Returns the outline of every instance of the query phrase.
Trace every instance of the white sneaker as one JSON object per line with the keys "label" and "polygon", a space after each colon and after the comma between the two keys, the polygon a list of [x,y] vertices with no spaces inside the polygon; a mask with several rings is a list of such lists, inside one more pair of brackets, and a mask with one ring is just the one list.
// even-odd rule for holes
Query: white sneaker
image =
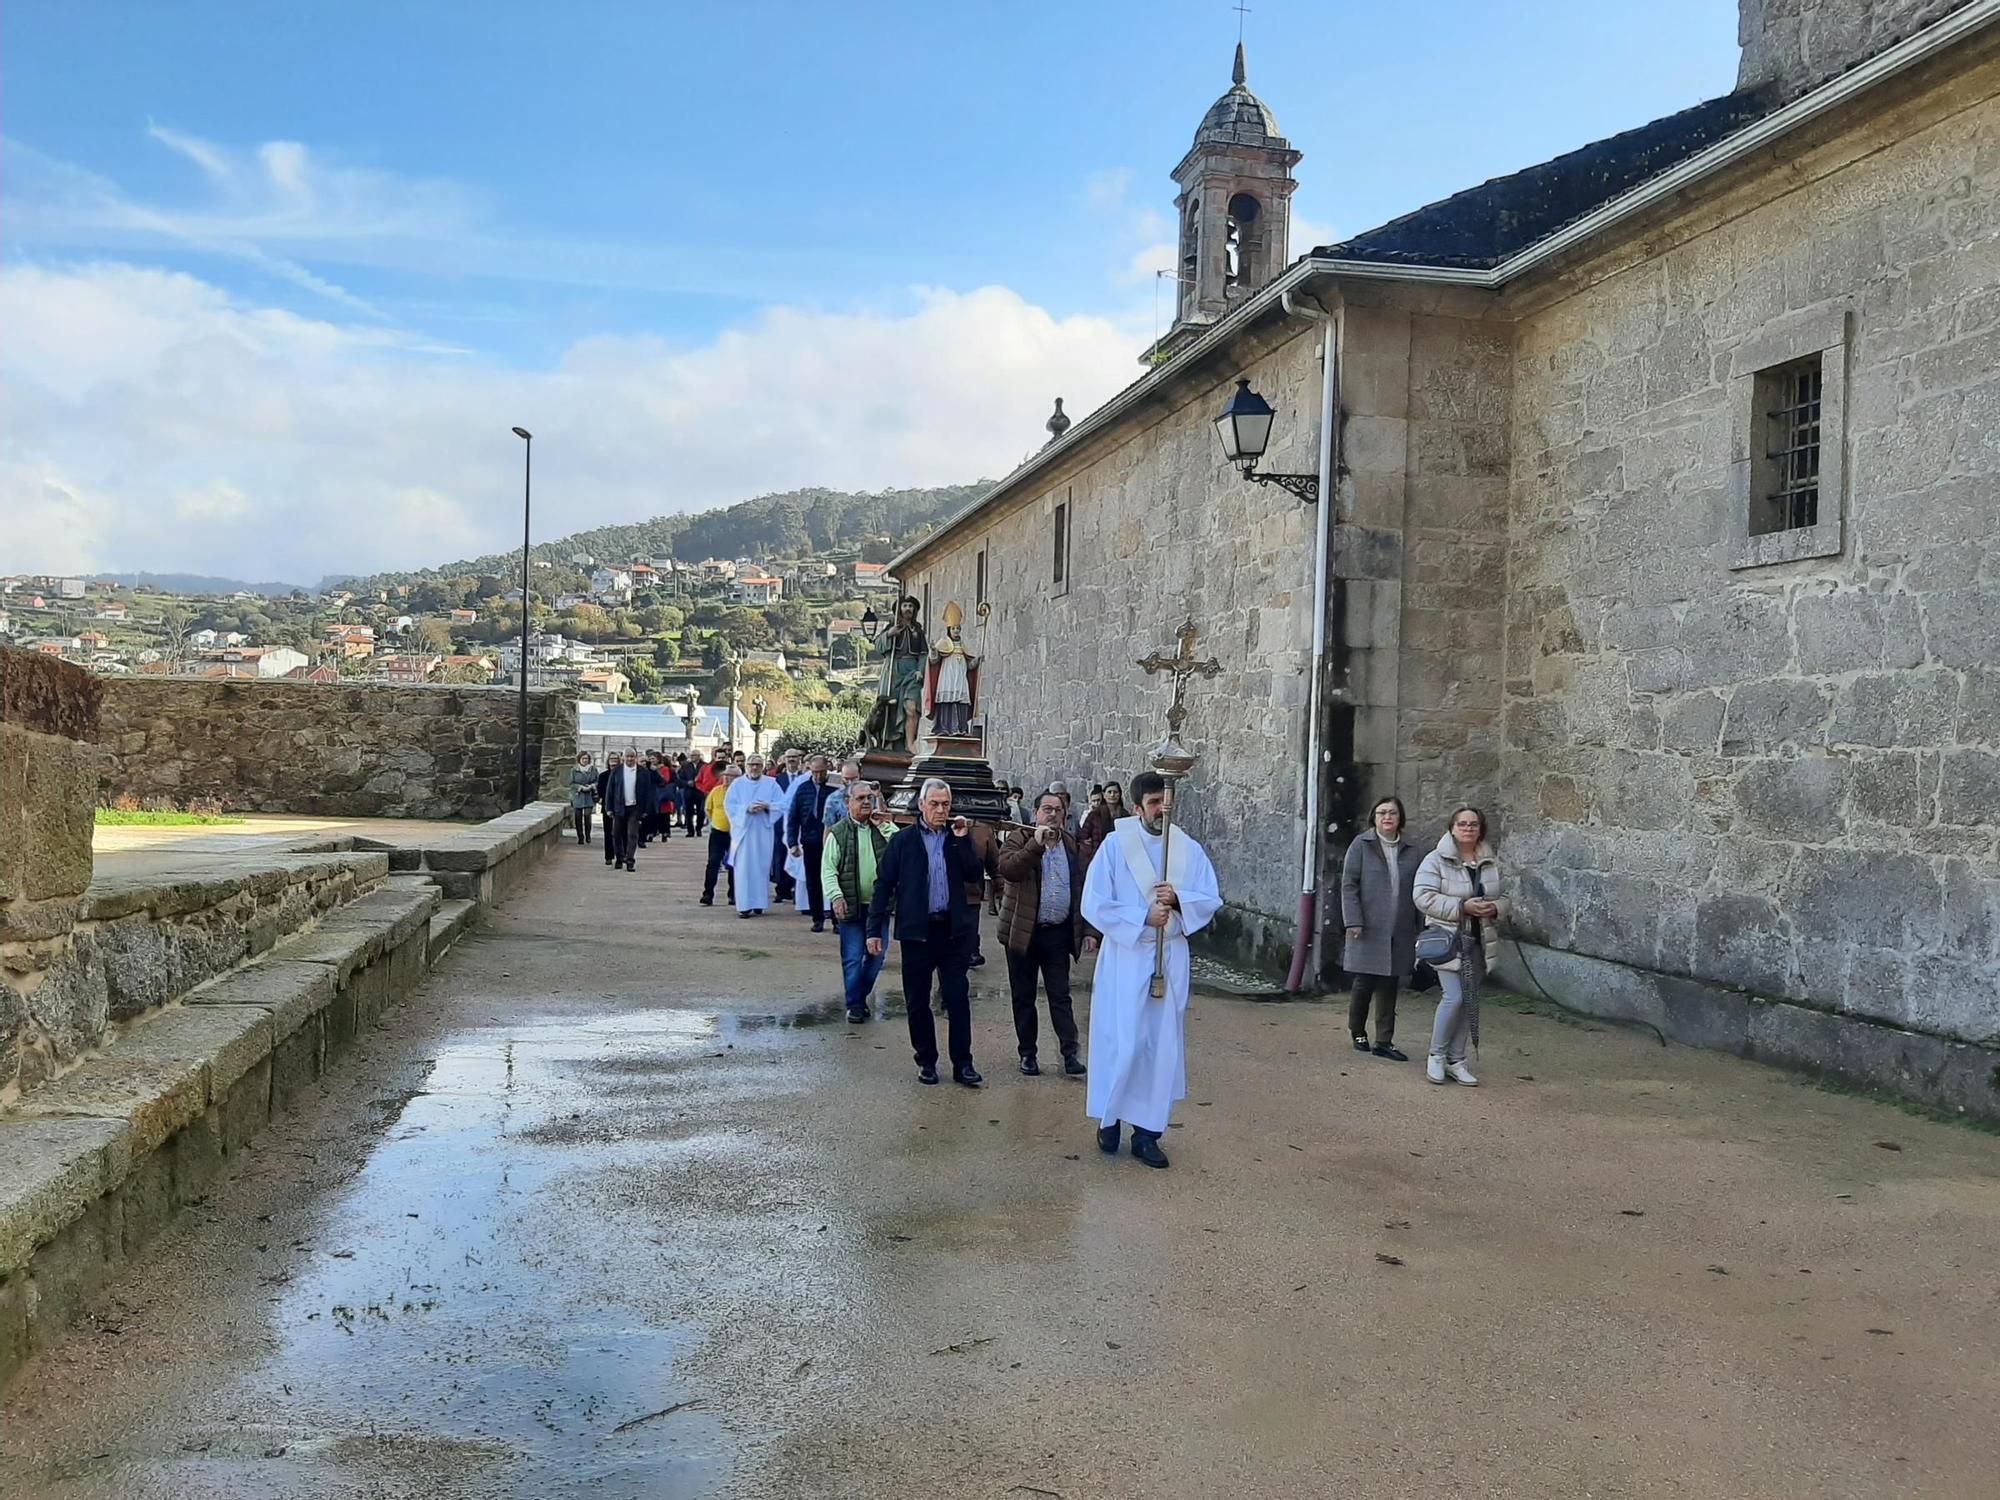
{"label": "white sneaker", "polygon": [[1455,1082],[1464,1086],[1477,1086],[1478,1081],[1463,1061],[1447,1063],[1444,1071]]}
{"label": "white sneaker", "polygon": [[1435,1084],[1443,1084],[1446,1080],[1445,1068],[1440,1058],[1434,1055],[1427,1058],[1426,1069],[1426,1076],[1429,1082]]}

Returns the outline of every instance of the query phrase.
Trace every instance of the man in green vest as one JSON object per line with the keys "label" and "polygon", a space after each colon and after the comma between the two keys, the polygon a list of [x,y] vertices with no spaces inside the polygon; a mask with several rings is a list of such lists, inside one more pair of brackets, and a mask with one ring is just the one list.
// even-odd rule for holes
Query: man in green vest
{"label": "man in green vest", "polygon": [[873,782],[855,781],[847,790],[846,814],[827,831],[821,858],[822,888],[830,897],[841,951],[848,1021],[855,1023],[865,1022],[872,1014],[869,999],[884,962],[884,954],[867,952],[866,927],[877,871],[890,837],[883,823],[879,792]]}

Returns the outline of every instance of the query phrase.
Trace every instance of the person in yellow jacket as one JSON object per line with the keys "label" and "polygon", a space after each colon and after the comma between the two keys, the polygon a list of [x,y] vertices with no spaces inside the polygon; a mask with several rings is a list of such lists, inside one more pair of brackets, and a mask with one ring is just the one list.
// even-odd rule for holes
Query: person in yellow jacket
{"label": "person in yellow jacket", "polygon": [[[729,786],[740,773],[735,765],[725,765],[716,783],[707,793],[705,807],[709,828],[707,859],[703,891],[699,904],[712,907],[718,874],[724,869],[731,842],[726,803]],[[728,900],[734,901],[734,869],[729,871]]]}

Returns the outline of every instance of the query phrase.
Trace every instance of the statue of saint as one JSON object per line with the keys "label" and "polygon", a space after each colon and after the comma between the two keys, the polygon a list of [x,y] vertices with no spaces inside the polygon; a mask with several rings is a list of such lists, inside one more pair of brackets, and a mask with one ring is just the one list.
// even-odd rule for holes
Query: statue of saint
{"label": "statue of saint", "polygon": [[944,610],[945,638],[931,646],[929,670],[926,675],[925,708],[940,735],[961,736],[969,733],[975,694],[978,659],[967,652],[961,640],[962,611],[956,602],[950,602]]}
{"label": "statue of saint", "polygon": [[919,600],[906,596],[898,601],[894,624],[873,643],[881,662],[877,699],[864,725],[859,743],[859,749],[914,754],[918,731],[929,645],[919,617]]}

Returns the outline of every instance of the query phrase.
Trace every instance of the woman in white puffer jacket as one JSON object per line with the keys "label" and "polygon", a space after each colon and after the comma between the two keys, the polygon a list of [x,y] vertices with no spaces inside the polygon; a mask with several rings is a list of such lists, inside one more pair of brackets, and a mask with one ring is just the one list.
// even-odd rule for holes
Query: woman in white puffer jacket
{"label": "woman in white puffer jacket", "polygon": [[1426,1070],[1427,1080],[1438,1085],[1449,1079],[1470,1087],[1478,1081],[1464,1063],[1468,1042],[1477,1042],[1479,1001],[1490,954],[1494,951],[1506,903],[1499,898],[1500,869],[1487,839],[1487,819],[1479,809],[1465,805],[1453,813],[1448,831],[1418,868],[1413,889],[1414,903],[1428,926],[1457,931],[1458,956],[1432,965],[1441,980],[1442,996],[1436,1013]]}

